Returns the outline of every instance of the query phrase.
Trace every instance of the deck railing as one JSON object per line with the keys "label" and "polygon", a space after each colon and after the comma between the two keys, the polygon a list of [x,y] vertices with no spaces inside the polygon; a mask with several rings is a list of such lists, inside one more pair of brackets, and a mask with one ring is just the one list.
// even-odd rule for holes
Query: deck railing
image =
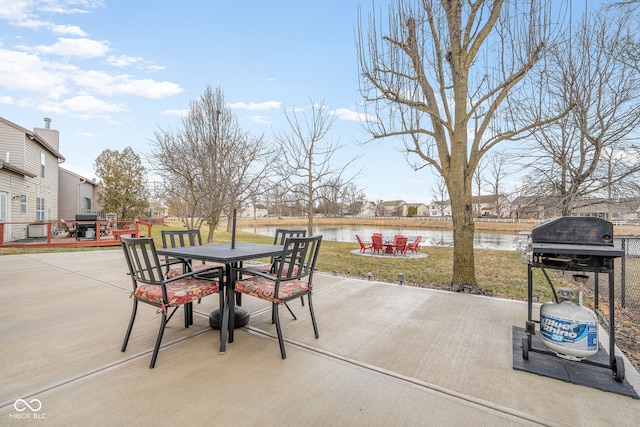
{"label": "deck railing", "polygon": [[[122,220],[110,222],[106,220],[88,221],[73,221],[55,220],[57,221],[27,222],[23,221],[19,222],[0,222],[0,247],[24,238],[29,238],[29,227],[37,226],[46,230],[45,232],[33,237],[42,237],[46,238],[46,244],[52,244],[55,237],[71,237],[78,229],[78,224],[82,224],[86,228],[95,225],[95,241],[100,242],[101,238],[112,234],[112,230],[129,230],[134,231],[136,236],[151,236],[152,224],[148,222],[139,220]],[[5,233],[14,226],[21,227],[20,233],[20,237],[9,236],[9,240],[5,238]],[[140,226],[146,227],[146,233],[141,233]]]}

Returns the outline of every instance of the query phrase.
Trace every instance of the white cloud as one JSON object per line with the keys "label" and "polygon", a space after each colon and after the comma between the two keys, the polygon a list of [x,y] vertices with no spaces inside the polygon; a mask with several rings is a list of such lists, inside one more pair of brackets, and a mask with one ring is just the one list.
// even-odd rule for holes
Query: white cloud
{"label": "white cloud", "polygon": [[43,111],[51,111],[59,113],[82,113],[87,112],[91,114],[110,113],[127,111],[123,105],[104,101],[93,96],[86,95],[85,95],[71,97],[60,102],[50,103],[44,103],[41,108]]}
{"label": "white cloud", "polygon": [[243,109],[257,111],[271,110],[280,108],[282,102],[274,101],[267,101],[260,103],[246,103],[242,102],[234,103],[230,103],[230,107],[234,109]]}
{"label": "white cloud", "polygon": [[14,105],[86,119],[97,118],[114,122],[113,115],[127,111],[126,102],[118,97],[127,96],[156,99],[175,95],[184,91],[179,84],[168,81],[160,81],[117,72],[108,68],[104,70],[87,69],[85,59],[106,58],[106,63],[116,67],[132,67],[149,71],[157,71],[164,68],[142,57],[110,54],[110,42],[91,39],[81,27],[41,20],[38,14],[51,13],[65,14],[89,12],[92,8],[104,6],[102,1],[90,0],[0,0],[0,22],[7,21],[12,25],[39,31],[41,36],[47,29],[52,34],[61,36],[37,45],[22,45],[5,49],[0,41],[0,87],[4,92],[0,98],[0,104]]}
{"label": "white cloud", "polygon": [[261,124],[263,124],[268,125],[272,123],[268,119],[263,116],[250,116],[249,121],[250,119],[250,123]]}
{"label": "white cloud", "polygon": [[51,31],[57,34],[63,34],[76,36],[81,37],[86,37],[87,33],[78,26],[68,25],[60,25],[52,24],[48,27],[52,30]]}
{"label": "white cloud", "polygon": [[27,28],[36,30],[42,28],[48,28],[51,24],[48,22],[32,19],[26,19],[15,23],[15,26]]}
{"label": "white cloud", "polygon": [[28,8],[30,7],[32,2],[29,0],[0,0],[0,18],[13,21],[18,20],[26,19],[28,16]]}
{"label": "white cloud", "polygon": [[6,89],[27,92],[34,95],[38,98],[42,98],[50,100],[58,99],[64,93],[68,92],[65,82],[65,78],[61,71],[69,66],[59,68],[53,64],[43,61],[37,56],[32,54],[8,50],[0,48],[0,86]]}
{"label": "white cloud", "polygon": [[52,45],[46,46],[47,45],[36,46],[33,50],[39,53],[46,54],[50,54],[62,56],[77,56],[86,58],[99,57],[103,56],[109,51],[109,47],[107,43],[85,38],[66,38],[60,37],[57,42]]}
{"label": "white cloud", "polygon": [[104,7],[104,3],[103,0],[44,0],[40,6],[42,11],[61,14],[80,14],[89,13],[88,9],[100,7]]}
{"label": "white cloud", "polygon": [[103,71],[90,70],[88,71],[80,71],[73,76],[73,81],[78,85],[95,93],[112,96],[123,94],[139,96],[145,98],[158,99],[177,94],[183,91],[179,84],[165,81],[157,81],[149,79],[138,79],[131,75],[125,74],[121,74],[113,75]]}
{"label": "white cloud", "polygon": [[378,121],[376,117],[372,115],[356,111],[346,108],[337,108],[339,109],[332,110],[331,114],[336,116],[340,120],[362,122],[373,122]]}
{"label": "white cloud", "polygon": [[146,60],[141,57],[134,57],[126,55],[111,55],[107,57],[107,63],[115,67],[122,68],[132,66],[136,66],[136,68],[145,69],[151,71],[158,71],[164,69],[165,67],[156,65],[152,61]]}
{"label": "white cloud", "polygon": [[111,55],[107,57],[107,63],[113,66],[121,68],[133,65],[142,62],[143,58],[139,57],[135,57],[124,55],[115,56],[117,55]]}
{"label": "white cloud", "polygon": [[169,109],[171,110],[166,110],[162,112],[162,114],[170,116],[174,116],[183,117],[187,115],[188,111],[188,109]]}

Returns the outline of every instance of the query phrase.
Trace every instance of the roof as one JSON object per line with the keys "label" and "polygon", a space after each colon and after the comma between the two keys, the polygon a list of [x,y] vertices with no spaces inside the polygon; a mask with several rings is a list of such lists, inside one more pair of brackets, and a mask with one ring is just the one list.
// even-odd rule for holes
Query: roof
{"label": "roof", "polygon": [[59,167],[59,172],[63,172],[76,177],[79,179],[84,180],[87,184],[98,185],[98,183],[95,179],[82,176],[76,173],[62,167]]}
{"label": "roof", "polygon": [[60,160],[66,160],[64,156],[63,156],[45,140],[41,136],[35,132],[31,131],[1,117],[0,118],[0,123],[3,123],[9,126],[26,134],[31,140],[35,141],[39,144],[45,149],[55,156]]}
{"label": "roof", "polygon": [[16,174],[23,176],[27,176],[33,178],[34,178],[38,175],[36,175],[14,166],[2,160],[0,160],[0,169],[3,169]]}

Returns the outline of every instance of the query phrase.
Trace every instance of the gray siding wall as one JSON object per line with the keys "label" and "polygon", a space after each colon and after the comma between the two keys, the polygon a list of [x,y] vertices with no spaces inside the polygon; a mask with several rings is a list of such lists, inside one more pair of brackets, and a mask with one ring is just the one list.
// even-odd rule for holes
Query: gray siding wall
{"label": "gray siding wall", "polygon": [[[63,168],[59,168],[59,185],[58,189],[59,197],[59,215],[61,219],[70,220],[75,220],[75,213],[93,213],[101,210],[97,202],[97,187],[94,183],[86,181],[84,178]],[[84,198],[91,199],[91,207],[90,212],[86,212],[84,204]]]}
{"label": "gray siding wall", "polygon": [[0,158],[6,161],[6,153],[9,152],[10,156],[9,163],[19,168],[24,169],[24,146],[25,134],[18,130],[1,122],[0,123]]}
{"label": "gray siding wall", "polygon": [[[40,145],[31,140],[27,139],[25,142],[25,159],[26,161],[25,170],[37,175],[35,178],[27,178],[27,208],[30,222],[36,220],[36,198],[43,198],[45,201],[45,220],[54,220],[58,219],[58,159],[53,155],[47,151]],[[41,154],[44,154],[45,160],[45,173],[43,178],[40,171],[41,163]]]}

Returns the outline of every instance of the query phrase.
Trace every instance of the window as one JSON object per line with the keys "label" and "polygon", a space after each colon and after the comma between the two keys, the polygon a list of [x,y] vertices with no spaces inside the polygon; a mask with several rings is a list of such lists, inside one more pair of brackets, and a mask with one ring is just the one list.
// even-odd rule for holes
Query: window
{"label": "window", "polygon": [[45,160],[46,160],[44,152],[41,152],[41,171],[40,175],[43,179],[45,176]]}
{"label": "window", "polygon": [[36,221],[44,221],[45,219],[45,199],[43,198],[38,198],[40,197],[36,198]]}
{"label": "window", "polygon": [[83,198],[83,207],[88,213],[91,209],[92,201],[90,198],[84,197]]}
{"label": "window", "polygon": [[26,195],[21,195],[20,198],[20,210],[21,214],[26,214],[27,212],[27,202]]}
{"label": "window", "polygon": [[8,197],[6,193],[0,193],[0,222],[6,222],[8,219]]}

